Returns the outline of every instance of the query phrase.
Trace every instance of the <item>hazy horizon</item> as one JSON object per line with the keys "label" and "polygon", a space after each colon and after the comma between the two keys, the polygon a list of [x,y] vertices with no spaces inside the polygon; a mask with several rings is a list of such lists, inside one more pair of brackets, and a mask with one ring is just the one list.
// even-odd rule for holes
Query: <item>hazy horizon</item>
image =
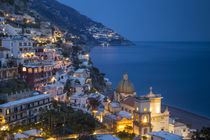
{"label": "hazy horizon", "polygon": [[210,13],[210,1],[206,0],[199,1],[197,0],[173,0],[169,1],[159,0],[160,1],[152,0],[132,0],[134,1],[126,0],[114,0],[116,1],[108,0],[82,0],[57,0],[77,10],[81,13],[98,22],[100,22],[109,27],[113,29],[125,37],[131,40],[136,41],[153,41],[192,42],[203,42],[210,42],[210,16],[207,14]]}

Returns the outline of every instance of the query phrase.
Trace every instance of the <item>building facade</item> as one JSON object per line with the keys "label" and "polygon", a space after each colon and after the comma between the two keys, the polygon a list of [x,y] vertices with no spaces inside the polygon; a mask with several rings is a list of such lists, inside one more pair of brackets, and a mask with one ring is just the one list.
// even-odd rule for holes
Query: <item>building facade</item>
{"label": "building facade", "polygon": [[15,126],[16,125],[22,125],[30,123],[36,122],[40,119],[38,115],[40,111],[45,110],[51,109],[51,102],[52,100],[49,94],[38,94],[40,95],[35,95],[31,97],[26,98],[10,102],[3,104],[0,105],[0,123],[1,129],[2,129]]}

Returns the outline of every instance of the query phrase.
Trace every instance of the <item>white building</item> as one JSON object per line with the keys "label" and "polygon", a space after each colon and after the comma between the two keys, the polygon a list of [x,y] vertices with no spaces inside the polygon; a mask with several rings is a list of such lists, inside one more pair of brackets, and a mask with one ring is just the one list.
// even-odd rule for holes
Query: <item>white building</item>
{"label": "white building", "polygon": [[80,69],[76,70],[73,76],[74,77],[76,77],[85,78],[85,79],[89,77],[89,74],[86,69]]}
{"label": "white building", "polygon": [[67,92],[64,92],[64,85],[58,82],[55,82],[57,83],[47,85],[39,88],[42,90],[40,91],[46,94],[50,94],[53,99],[59,101],[65,102],[67,98]]}
{"label": "white building", "polygon": [[163,131],[156,131],[148,133],[147,134],[148,140],[182,140],[182,136],[181,136],[167,132]]}
{"label": "white building", "polygon": [[75,106],[81,108],[87,108],[88,104],[88,96],[84,94],[75,94],[71,96],[70,99],[70,105]]}
{"label": "white building", "polygon": [[41,110],[46,110],[51,109],[51,96],[48,94],[44,94],[34,93],[34,96],[10,102],[3,104],[0,105],[0,123],[1,129],[5,129],[12,126],[24,124],[31,123],[38,121],[40,119],[38,115]]}
{"label": "white building", "polygon": [[33,48],[33,42],[25,38],[7,38],[2,40],[2,46],[6,48],[10,49],[11,53],[11,56],[15,58],[21,58],[26,59],[35,57],[35,52]]}

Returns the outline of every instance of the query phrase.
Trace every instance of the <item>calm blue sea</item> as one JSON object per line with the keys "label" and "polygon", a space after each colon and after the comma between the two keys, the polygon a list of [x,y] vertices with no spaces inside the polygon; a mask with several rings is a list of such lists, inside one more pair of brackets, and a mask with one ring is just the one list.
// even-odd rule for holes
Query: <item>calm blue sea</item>
{"label": "calm blue sea", "polygon": [[137,46],[125,46],[103,47],[96,47],[91,50],[91,58],[97,68],[98,67],[101,72],[105,73],[108,78],[113,82],[113,87],[115,88],[117,84],[122,78],[122,73],[127,72],[129,78],[133,83],[138,96],[147,94],[149,91],[149,87],[152,86],[154,93],[160,94],[164,97],[163,102],[167,104],[172,105],[176,107],[182,108],[192,112],[201,114],[210,117],[210,43],[137,43]]}

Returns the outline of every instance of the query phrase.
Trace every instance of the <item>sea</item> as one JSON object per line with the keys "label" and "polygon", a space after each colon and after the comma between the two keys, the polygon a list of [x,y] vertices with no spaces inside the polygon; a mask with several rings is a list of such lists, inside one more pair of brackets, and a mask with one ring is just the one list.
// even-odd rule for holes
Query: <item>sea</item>
{"label": "sea", "polygon": [[155,94],[160,94],[164,97],[162,101],[165,104],[169,105],[189,111],[210,118],[210,43],[194,42],[183,43],[165,42],[136,42],[136,46],[121,46],[95,47],[91,49],[90,55],[94,65],[96,67],[100,70],[101,73],[106,73],[105,77],[109,78],[113,85],[114,90],[115,89],[119,81],[123,79],[123,73],[126,72],[128,73],[128,79],[133,83],[137,96],[145,95],[149,93],[149,88],[152,87]]}

